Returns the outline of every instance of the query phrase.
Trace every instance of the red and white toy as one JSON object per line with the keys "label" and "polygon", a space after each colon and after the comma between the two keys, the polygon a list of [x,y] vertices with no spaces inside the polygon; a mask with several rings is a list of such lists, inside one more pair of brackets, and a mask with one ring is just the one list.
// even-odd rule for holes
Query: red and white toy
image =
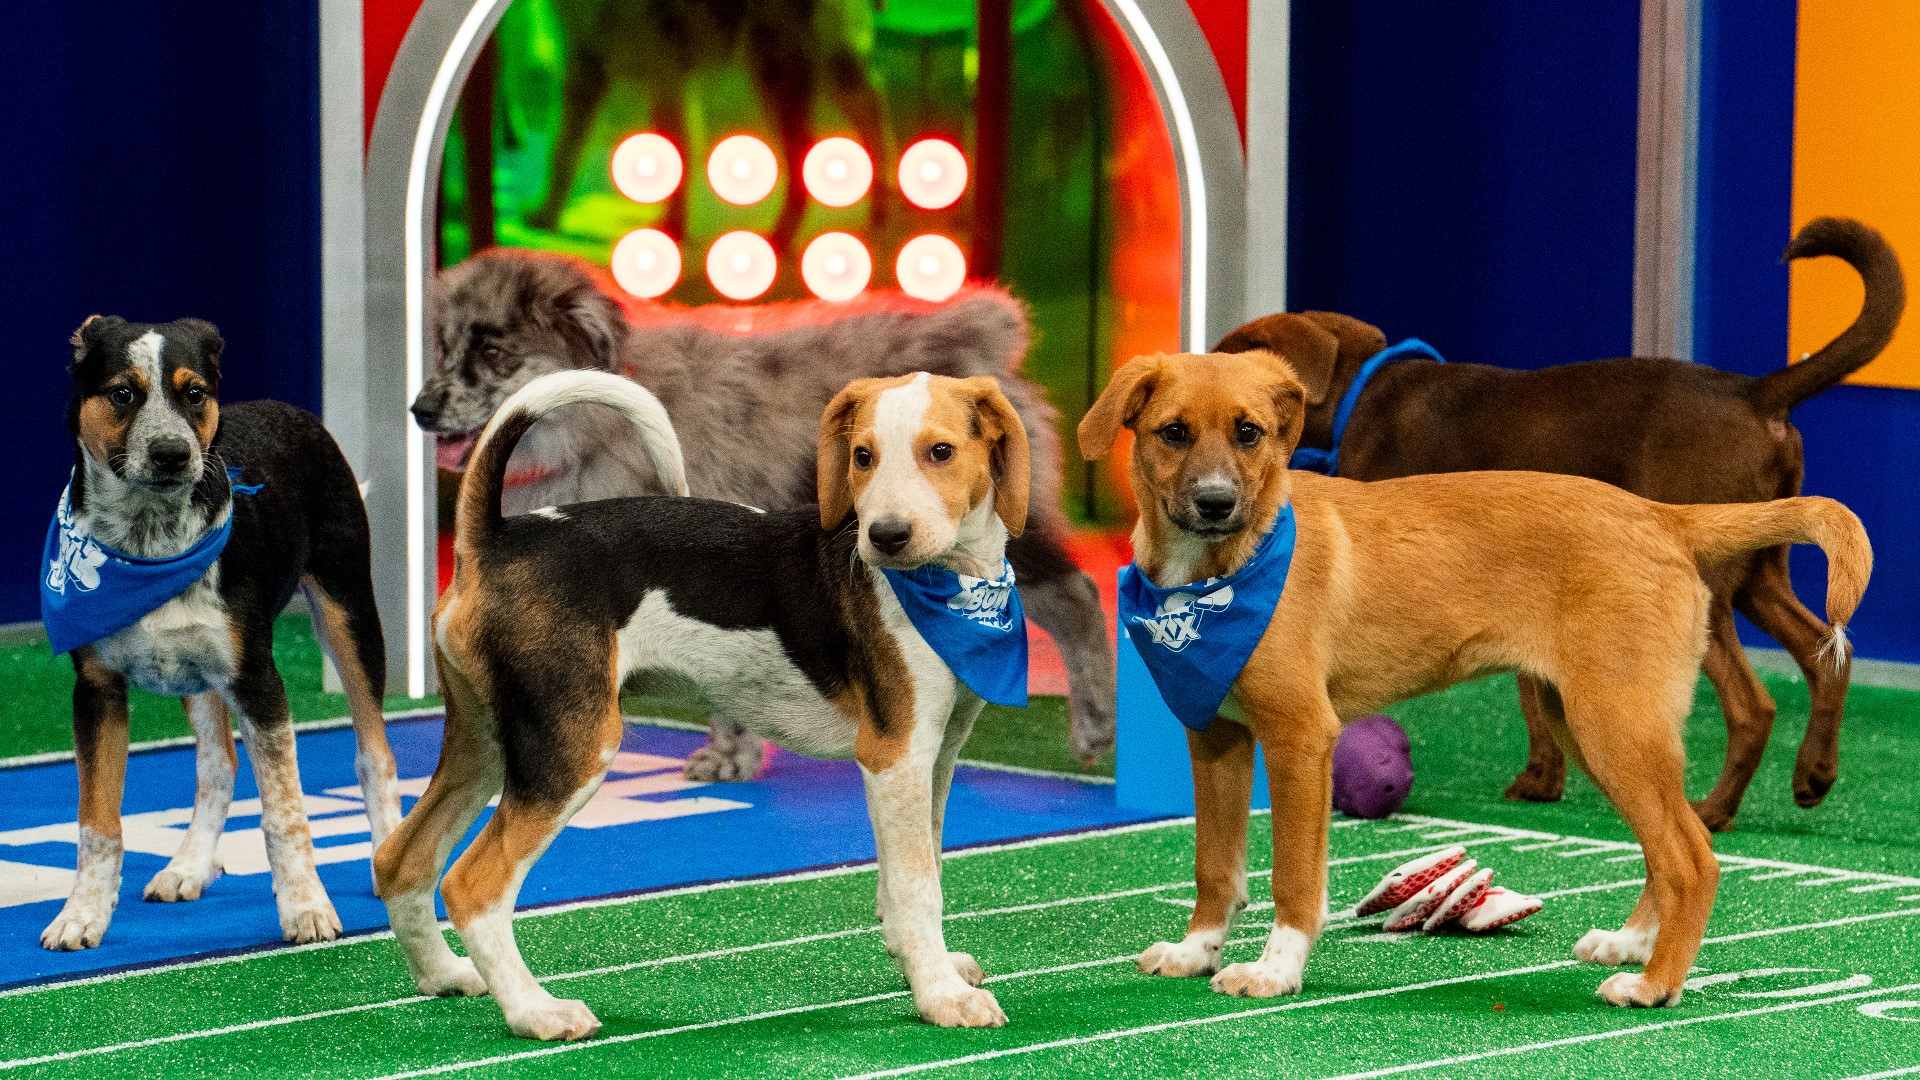
{"label": "red and white toy", "polygon": [[1382,929],[1392,932],[1419,930],[1431,933],[1454,922],[1471,933],[1481,933],[1517,922],[1542,910],[1543,901],[1490,883],[1493,871],[1466,857],[1465,848],[1457,845],[1417,858],[1391,871],[1355,908],[1358,916],[1388,912]]}

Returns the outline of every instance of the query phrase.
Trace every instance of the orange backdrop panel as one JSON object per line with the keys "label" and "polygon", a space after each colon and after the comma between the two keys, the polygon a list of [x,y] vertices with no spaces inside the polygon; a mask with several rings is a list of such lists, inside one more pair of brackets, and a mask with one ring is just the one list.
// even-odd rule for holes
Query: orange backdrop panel
{"label": "orange backdrop panel", "polygon": [[[1920,3],[1915,0],[1800,0],[1795,122],[1793,217],[1796,226],[1824,213],[1854,217],[1881,230],[1899,254],[1910,276],[1920,270]],[[1862,291],[1858,276],[1836,259],[1818,259],[1793,263],[1790,296],[1790,356],[1795,359],[1820,347],[1851,322],[1861,306]],[[1882,356],[1847,381],[1920,389],[1920,319],[1909,317]]]}

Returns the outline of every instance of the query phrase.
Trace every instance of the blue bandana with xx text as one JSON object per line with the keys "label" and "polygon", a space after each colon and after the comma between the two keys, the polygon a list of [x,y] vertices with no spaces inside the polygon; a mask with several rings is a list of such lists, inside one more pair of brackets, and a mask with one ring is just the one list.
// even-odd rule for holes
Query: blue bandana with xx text
{"label": "blue bandana with xx text", "polygon": [[932,565],[908,570],[881,568],[910,622],[958,679],[986,701],[1001,705],[1023,707],[1027,705],[1028,647],[1024,616],[1011,565],[1004,563],[1002,575],[984,580]]}
{"label": "blue bandana with xx text", "polygon": [[1119,617],[1168,707],[1187,728],[1203,732],[1211,724],[1269,625],[1285,585],[1295,545],[1296,526],[1292,505],[1286,504],[1249,560],[1233,574],[1169,588],[1156,587],[1135,563],[1121,570],[1118,593]]}
{"label": "blue bandana with xx text", "polygon": [[[223,552],[232,532],[232,515],[230,509],[200,540],[178,555],[166,558],[142,558],[108,547],[83,528],[70,508],[70,487],[63,494],[46,536],[40,585],[42,617],[55,656],[96,642],[132,625],[181,594],[202,577]],[[234,493],[256,494],[261,486],[234,483],[239,469],[228,469],[228,479]]]}

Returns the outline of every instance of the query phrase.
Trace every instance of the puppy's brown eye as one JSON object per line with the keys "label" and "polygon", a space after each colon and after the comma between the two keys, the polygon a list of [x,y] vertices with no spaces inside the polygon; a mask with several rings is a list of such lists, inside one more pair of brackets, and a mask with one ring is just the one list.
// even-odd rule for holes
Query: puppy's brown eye
{"label": "puppy's brown eye", "polygon": [[928,455],[933,462],[945,462],[952,457],[954,450],[952,444],[938,443],[929,448]]}
{"label": "puppy's brown eye", "polygon": [[855,467],[862,469],[870,468],[873,461],[873,456],[870,450],[864,447],[855,447],[852,452],[852,460]]}
{"label": "puppy's brown eye", "polygon": [[1264,436],[1265,432],[1260,426],[1248,421],[1242,421],[1236,427],[1236,439],[1239,445],[1246,449],[1256,446]]}
{"label": "puppy's brown eye", "polygon": [[120,407],[127,407],[133,404],[137,395],[133,389],[124,385],[113,388],[107,395],[109,401],[113,404]]}
{"label": "puppy's brown eye", "polygon": [[1162,426],[1157,432],[1160,438],[1168,445],[1175,448],[1183,448],[1190,442],[1191,434],[1188,428],[1184,423],[1176,421]]}

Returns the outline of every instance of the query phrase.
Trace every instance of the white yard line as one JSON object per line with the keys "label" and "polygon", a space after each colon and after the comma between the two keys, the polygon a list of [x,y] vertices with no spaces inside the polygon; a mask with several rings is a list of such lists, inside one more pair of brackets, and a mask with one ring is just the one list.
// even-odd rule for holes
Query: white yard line
{"label": "white yard line", "polygon": [[1703,1024],[1823,1006],[1882,996],[1920,988],[1920,982],[1895,986],[1704,1016],[1690,1017],[1519,1045],[1342,1075],[1328,1080],[1363,1080],[1436,1068],[1442,1068],[1520,1054]]}
{"label": "white yard line", "polygon": [[[1581,965],[1581,961],[1570,959],[1482,974],[1460,976],[1412,984],[1247,1009],[1229,1013],[1080,1036],[844,1077],[839,1080],[874,1080],[1056,1049],[1226,1022],[1287,1011],[1573,967]],[[1860,920],[1848,919],[1773,928],[1763,931],[1706,939],[1702,944],[1714,944],[1751,937],[1807,931]],[[1918,984],[1910,984],[1838,998],[1751,1010],[1761,1012],[1914,989]],[[1882,914],[1882,918],[1897,915],[1920,915],[1920,907]],[[1696,1017],[1695,1021],[1730,1017]],[[1594,1037],[1611,1037],[1613,1033],[1602,1033]]]}
{"label": "white yard line", "polygon": [[[74,760],[74,751],[64,750],[0,758],[0,769],[64,762]],[[193,745],[195,740],[193,735],[187,735],[129,743],[128,753],[138,753],[151,750]],[[349,726],[352,722],[351,716],[294,722],[293,729],[300,734]],[[440,706],[388,711],[383,715],[389,721],[439,715],[445,710]],[[236,740],[245,741],[236,730]]]}
{"label": "white yard line", "polygon": [[1890,1078],[1911,1075],[1920,1072],[1920,1064],[1851,1077],[1846,1080],[1886,1080]]}

